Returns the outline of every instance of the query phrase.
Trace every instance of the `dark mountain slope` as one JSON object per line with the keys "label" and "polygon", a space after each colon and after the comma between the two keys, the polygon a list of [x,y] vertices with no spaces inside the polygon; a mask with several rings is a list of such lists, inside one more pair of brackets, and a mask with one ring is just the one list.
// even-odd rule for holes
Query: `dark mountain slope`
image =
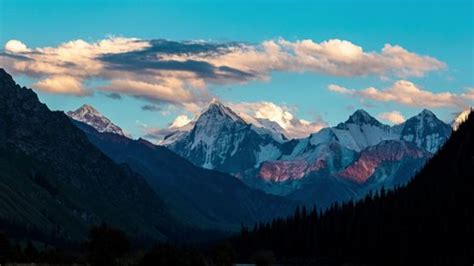
{"label": "dark mountain slope", "polygon": [[238,230],[242,224],[252,224],[261,220],[269,220],[280,215],[285,215],[291,212],[297,204],[280,197],[265,194],[265,193],[248,187],[238,179],[227,174],[198,167],[162,146],[157,146],[145,140],[134,140],[116,134],[102,133],[83,123],[75,121],[76,125],[86,132],[91,142],[118,163],[126,163],[135,171],[143,175],[151,186],[155,189],[174,213],[190,226],[208,230],[231,231]]}
{"label": "dark mountain slope", "polygon": [[16,85],[10,75],[0,68],[0,218],[29,227],[33,227],[54,237],[80,240],[86,236],[90,225],[105,221],[125,230],[129,234],[135,237],[145,236],[156,239],[165,239],[172,235],[176,228],[172,219],[157,196],[142,177],[134,173],[124,166],[118,166],[89,142],[85,134],[71,123],[68,117],[61,112],[52,112],[44,104],[40,103],[36,95],[32,90]]}
{"label": "dark mountain slope", "polygon": [[250,232],[244,230],[240,236],[234,239],[234,244],[244,261],[258,250],[267,249],[272,250],[279,260],[321,265],[471,265],[474,260],[474,192],[474,114],[460,127],[407,186],[390,191],[383,190],[374,196],[369,196],[355,204],[351,202],[340,206],[335,206],[320,215],[316,212],[298,211],[290,219],[278,219],[269,224],[263,224]]}

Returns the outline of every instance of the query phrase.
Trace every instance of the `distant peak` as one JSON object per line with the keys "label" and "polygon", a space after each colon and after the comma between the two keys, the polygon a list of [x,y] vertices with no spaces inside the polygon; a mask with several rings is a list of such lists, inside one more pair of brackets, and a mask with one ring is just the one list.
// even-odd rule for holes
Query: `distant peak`
{"label": "distant peak", "polygon": [[218,98],[214,97],[209,103],[209,105],[223,105]]}
{"label": "distant peak", "polygon": [[465,110],[457,114],[454,119],[451,125],[452,125],[453,130],[456,131],[462,123],[463,123],[467,120],[469,116],[472,112],[472,107],[470,108]]}
{"label": "distant peak", "polygon": [[224,109],[228,108],[227,106],[222,103],[219,99],[215,98],[213,98],[208,104],[206,108],[202,111],[204,112],[208,111],[207,110],[215,108],[220,109]]}
{"label": "distant peak", "polygon": [[371,117],[369,113],[368,114],[365,110],[361,109],[359,109],[355,111],[351,116],[356,116],[367,117]]}
{"label": "distant peak", "polygon": [[67,112],[68,115],[74,118],[82,117],[86,115],[99,116],[104,116],[92,106],[88,104],[83,104],[83,105],[76,109],[77,110]]}
{"label": "distant peak", "polygon": [[204,109],[201,114],[200,117],[204,117],[216,116],[227,117],[235,121],[239,121],[245,123],[244,119],[243,119],[230,108],[224,104],[216,98],[213,98],[210,102],[207,108]]}
{"label": "distant peak", "polygon": [[371,116],[369,113],[362,109],[358,109],[353,113],[345,123],[346,124],[356,124],[360,125],[364,124],[379,125],[381,124],[378,120]]}
{"label": "distant peak", "polygon": [[88,104],[83,104],[82,106],[77,109],[78,110],[86,110],[90,112],[99,113],[94,107]]}
{"label": "distant peak", "polygon": [[425,116],[436,116],[433,112],[427,109],[423,109],[420,113],[420,115]]}
{"label": "distant peak", "polygon": [[74,111],[67,112],[67,115],[76,120],[87,124],[93,127],[100,132],[105,132],[112,133],[120,135],[125,136],[125,134],[121,128],[114,124],[106,117],[98,111],[92,106],[88,104],[84,104]]}

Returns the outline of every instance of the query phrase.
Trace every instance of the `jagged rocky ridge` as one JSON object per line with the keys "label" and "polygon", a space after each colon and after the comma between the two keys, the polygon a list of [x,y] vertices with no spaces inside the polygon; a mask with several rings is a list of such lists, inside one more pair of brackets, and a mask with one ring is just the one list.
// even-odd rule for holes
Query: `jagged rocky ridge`
{"label": "jagged rocky ridge", "polygon": [[112,133],[120,135],[125,136],[125,135],[122,129],[113,123],[106,117],[100,113],[93,107],[87,104],[84,104],[76,110],[67,112],[67,115],[76,120],[87,124],[93,127],[100,132],[105,132]]}
{"label": "jagged rocky ridge", "polygon": [[[209,169],[213,169],[237,175],[241,174],[243,169],[249,169],[257,167],[262,162],[277,159],[286,148],[282,136],[276,136],[268,130],[264,128],[258,128],[253,125],[248,123],[229,108],[217,101],[215,99],[202,113],[195,122],[193,128],[187,132],[178,132],[179,136],[174,138],[173,142],[168,141],[166,146],[181,156],[189,160],[199,166]],[[168,136],[168,139],[175,136]]]}
{"label": "jagged rocky ridge", "polygon": [[[407,181],[444,142],[451,133],[451,127],[437,118],[432,112],[425,110],[401,124],[393,126],[382,124],[364,110],[358,110],[351,115],[348,120],[333,127],[326,128],[305,138],[289,140],[275,137],[274,131],[265,130],[247,122],[221,103],[213,101],[195,121],[194,127],[186,132],[180,132],[172,136],[173,140],[166,141],[166,146],[175,152],[199,166],[229,173],[239,178],[251,186],[272,194],[285,195],[302,195],[309,187],[322,186],[317,193],[324,193],[324,186],[350,188],[349,198],[384,185],[391,186]],[[311,195],[297,198],[312,198],[325,197],[308,191]],[[346,199],[335,195],[335,200]]]}

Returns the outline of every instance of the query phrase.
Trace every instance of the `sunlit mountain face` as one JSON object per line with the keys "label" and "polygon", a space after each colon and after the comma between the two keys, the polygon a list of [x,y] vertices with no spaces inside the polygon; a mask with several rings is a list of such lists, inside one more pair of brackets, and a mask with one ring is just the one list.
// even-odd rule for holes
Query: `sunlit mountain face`
{"label": "sunlit mountain face", "polygon": [[[364,110],[357,110],[344,122],[340,123],[335,127],[327,127],[304,138],[290,140],[285,136],[283,131],[244,119],[229,107],[214,99],[202,110],[200,115],[167,135],[159,144],[171,150],[199,167],[229,173],[228,178],[238,179],[251,188],[297,201],[301,201],[309,205],[318,204],[322,209],[333,203],[362,197],[369,191],[405,184],[443,144],[451,133],[451,126],[438,119],[432,112],[425,110],[401,124],[393,126],[383,124]],[[74,116],[85,108],[81,107],[76,111],[68,113],[72,119],[91,125],[99,132],[103,132],[104,124],[94,124],[98,117],[110,124],[109,120],[96,111],[89,121]],[[306,192],[314,189],[331,192]]]}
{"label": "sunlit mountain face", "polygon": [[[378,265],[383,257],[391,258],[390,265],[424,264],[408,247],[416,247],[413,232],[427,225],[425,248],[439,255],[433,256],[426,250],[420,250],[428,265],[461,265],[473,249],[461,247],[439,250],[431,238],[439,230],[442,238],[451,241],[450,235],[473,235],[469,208],[454,209],[470,185],[463,184],[470,153],[458,141],[470,146],[468,125],[474,103],[472,44],[473,1],[459,0],[430,3],[423,1],[267,1],[263,0],[222,3],[215,1],[174,1],[92,0],[63,3],[57,0],[5,0],[0,2],[0,265],[11,263],[115,265],[209,265],[255,264]],[[377,245],[386,246],[382,238],[396,242],[372,260],[361,249],[372,250]],[[384,220],[393,213],[417,218],[411,222],[397,218]],[[456,220],[432,218],[444,214]],[[445,209],[436,212],[435,202]],[[426,204],[424,213],[415,209]],[[365,246],[364,237],[373,241]],[[425,222],[435,219],[439,224]]]}

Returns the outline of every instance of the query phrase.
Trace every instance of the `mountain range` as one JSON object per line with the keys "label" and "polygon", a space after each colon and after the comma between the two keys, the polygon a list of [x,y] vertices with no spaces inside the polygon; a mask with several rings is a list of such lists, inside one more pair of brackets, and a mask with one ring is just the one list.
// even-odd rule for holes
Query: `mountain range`
{"label": "mountain range", "polygon": [[431,111],[425,110],[401,124],[390,126],[382,123],[363,110],[357,110],[345,121],[334,127],[325,128],[305,138],[288,140],[276,127],[267,128],[260,124],[250,123],[222,103],[214,100],[201,113],[185,131],[181,130],[167,137],[160,143],[198,166],[228,173],[243,181],[251,187],[259,189],[271,194],[280,195],[312,204],[317,202],[322,207],[326,207],[333,202],[360,197],[371,190],[375,190],[383,186],[391,187],[405,183],[442,145],[452,132],[451,126],[438,119]]}
{"label": "mountain range", "polygon": [[[302,139],[288,139],[276,124],[256,122],[243,115],[238,114],[218,100],[213,99],[200,115],[184,127],[165,137],[159,144],[169,149],[199,167],[227,173],[254,189],[278,196],[282,196],[291,201],[318,206],[324,208],[335,202],[359,198],[382,187],[393,187],[406,183],[443,144],[452,132],[451,126],[438,119],[434,113],[425,109],[415,116],[398,125],[390,126],[382,123],[363,110],[357,110],[345,121],[333,127],[325,128]],[[71,116],[72,118],[86,123],[94,127],[94,122],[99,120],[104,116],[96,111],[98,118],[78,117]],[[84,106],[69,114],[85,113],[89,106]],[[103,125],[95,127],[99,131],[107,126],[109,120]]]}
{"label": "mountain range", "polygon": [[84,240],[91,226],[104,222],[122,230],[134,239],[142,241],[192,241],[208,239],[239,230],[242,225],[250,225],[263,220],[269,220],[276,216],[289,214],[297,206],[297,202],[250,188],[238,179],[223,173],[198,167],[164,147],[154,145],[144,139],[134,140],[127,137],[120,128],[92,107],[86,105],[76,112],[70,112],[71,118],[59,111],[51,111],[39,101],[37,95],[30,89],[17,85],[9,74],[0,69],[0,227],[16,228],[9,232],[10,237],[22,238],[29,234],[28,238],[45,242],[64,241],[74,242]]}
{"label": "mountain range", "polygon": [[332,206],[322,213],[315,209],[299,208],[289,218],[278,218],[270,223],[263,223],[253,228],[244,228],[239,236],[230,239],[236,252],[239,256],[238,260],[244,262],[256,261],[257,256],[263,261],[276,261],[282,265],[463,265],[469,265],[474,259],[474,246],[470,241],[474,233],[474,193],[473,171],[474,159],[474,115],[470,114],[445,143],[406,185],[390,190],[381,190],[358,201],[351,201]]}
{"label": "mountain range", "polygon": [[371,191],[405,184],[433,156],[451,134],[451,126],[438,119],[432,112],[425,110],[401,124],[392,126],[382,124],[363,110],[358,110],[345,121],[334,127],[328,127],[301,139],[287,139],[276,123],[269,121],[250,122],[219,101],[213,100],[194,121],[167,137],[158,145],[143,139],[132,139],[118,126],[92,106],[85,105],[72,112],[49,111],[32,90],[17,85],[9,74],[0,69],[0,225],[13,225],[18,236],[32,231],[43,240],[61,239],[71,241],[79,241],[85,237],[91,225],[106,222],[123,230],[135,239],[166,240],[185,240],[207,239],[238,230],[243,225],[250,225],[289,214],[298,205],[316,205],[323,209],[336,202],[360,198]]}

